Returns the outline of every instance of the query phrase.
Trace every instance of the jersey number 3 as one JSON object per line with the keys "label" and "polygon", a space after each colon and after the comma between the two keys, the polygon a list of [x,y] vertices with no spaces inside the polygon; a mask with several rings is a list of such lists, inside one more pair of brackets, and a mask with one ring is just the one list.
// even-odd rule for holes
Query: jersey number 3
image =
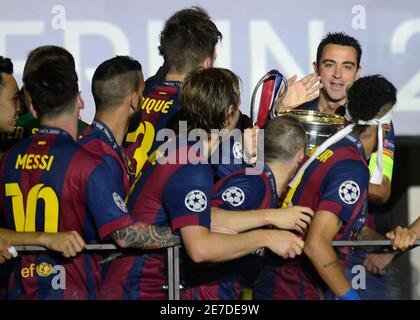
{"label": "jersey number 3", "polygon": [[29,190],[26,201],[26,211],[24,205],[24,200],[23,195],[18,183],[7,183],[5,186],[5,193],[6,197],[11,197],[16,232],[36,232],[36,223],[37,205],[39,200],[44,200],[44,230],[41,231],[55,233],[58,231],[59,214],[59,203],[58,198],[55,192],[51,187],[45,186],[42,184],[38,184],[34,186]]}

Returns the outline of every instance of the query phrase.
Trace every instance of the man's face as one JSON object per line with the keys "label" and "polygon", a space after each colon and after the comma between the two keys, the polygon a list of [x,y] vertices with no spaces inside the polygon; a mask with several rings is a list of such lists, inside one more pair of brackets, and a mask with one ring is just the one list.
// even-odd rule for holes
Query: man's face
{"label": "man's face", "polygon": [[342,104],[345,102],[346,96],[346,88],[358,79],[360,69],[357,65],[357,51],[353,47],[329,44],[324,47],[319,65],[315,66],[317,73],[321,77],[321,81],[324,86],[322,90],[328,100]]}
{"label": "man's face", "polygon": [[19,90],[16,81],[13,76],[5,73],[1,74],[3,81],[3,86],[0,90],[0,131],[5,132],[13,132],[14,130],[19,109]]}

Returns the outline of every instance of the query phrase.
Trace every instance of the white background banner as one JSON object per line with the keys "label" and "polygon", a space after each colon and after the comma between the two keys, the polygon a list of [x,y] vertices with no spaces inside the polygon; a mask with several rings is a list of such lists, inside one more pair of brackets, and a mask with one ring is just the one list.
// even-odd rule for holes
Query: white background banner
{"label": "white background banner", "polygon": [[362,66],[362,75],[381,73],[391,80],[399,90],[397,110],[394,120],[397,135],[420,135],[420,2],[416,0],[373,0],[317,1],[241,0],[179,0],[175,1],[165,0],[146,1],[138,0],[95,0],[91,1],[73,0],[2,0],[0,14],[0,55],[13,58],[16,76],[20,80],[23,67],[28,52],[39,45],[54,44],[66,47],[75,57],[82,91],[86,106],[82,113],[84,120],[91,122],[94,112],[93,100],[90,93],[90,80],[95,69],[101,62],[115,55],[131,55],[142,63],[146,77],[154,74],[162,62],[157,49],[160,31],[165,20],[175,11],[193,5],[199,5],[206,9],[223,34],[224,38],[218,50],[217,66],[229,67],[242,78],[242,111],[249,114],[250,93],[260,77],[274,67],[288,77],[296,73],[300,77],[312,71],[312,63],[315,59],[317,46],[321,38],[326,32],[345,31],[359,40],[363,47]]}

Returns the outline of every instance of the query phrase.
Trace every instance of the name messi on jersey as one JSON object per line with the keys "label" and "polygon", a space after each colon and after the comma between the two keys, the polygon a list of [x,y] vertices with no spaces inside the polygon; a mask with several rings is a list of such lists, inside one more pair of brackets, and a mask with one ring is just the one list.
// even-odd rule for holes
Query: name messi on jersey
{"label": "name messi on jersey", "polygon": [[15,165],[15,169],[26,169],[28,170],[37,169],[49,171],[52,165],[54,159],[53,155],[28,154],[27,154],[18,154]]}

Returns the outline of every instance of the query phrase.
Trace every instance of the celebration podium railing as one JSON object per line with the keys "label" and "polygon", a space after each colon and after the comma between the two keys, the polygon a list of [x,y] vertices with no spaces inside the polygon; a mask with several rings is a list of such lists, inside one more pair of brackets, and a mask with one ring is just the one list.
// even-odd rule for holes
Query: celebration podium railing
{"label": "celebration podium railing", "polygon": [[[177,245],[166,248],[167,256],[167,285],[163,288],[168,291],[168,300],[180,300],[180,292],[181,288],[180,275],[180,253],[181,245]],[[357,240],[351,241],[341,240],[339,241],[332,241],[334,247],[381,247],[383,253],[391,252],[392,240]],[[119,251],[119,247],[113,244],[89,244],[91,245],[86,245],[85,252],[96,252]],[[29,254],[48,251],[46,248],[39,246],[27,245],[25,246],[14,246],[19,254]],[[420,246],[420,240],[417,240],[412,248]]]}

